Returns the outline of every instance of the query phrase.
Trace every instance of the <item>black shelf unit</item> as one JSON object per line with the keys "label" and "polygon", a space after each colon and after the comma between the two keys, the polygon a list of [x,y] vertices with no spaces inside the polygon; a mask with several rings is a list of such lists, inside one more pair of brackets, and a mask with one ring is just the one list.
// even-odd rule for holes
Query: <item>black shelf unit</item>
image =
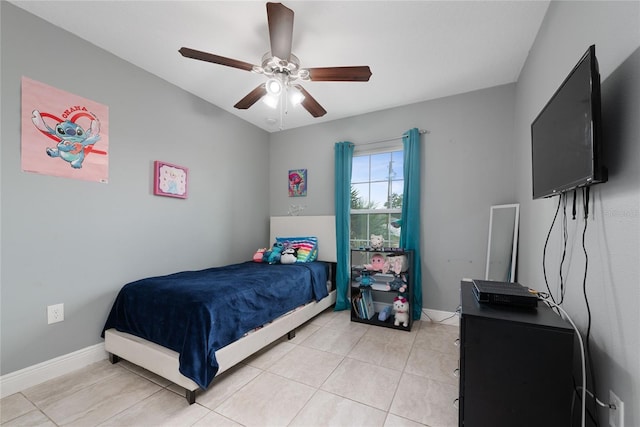
{"label": "black shelf unit", "polygon": [[[395,248],[373,249],[366,248],[364,249],[351,249],[350,295],[351,303],[351,321],[407,331],[411,330],[413,323],[412,312],[413,290],[413,250]],[[380,309],[386,306],[392,306],[394,298],[399,295],[404,297],[409,301],[408,324],[405,328],[401,322],[397,327],[394,323],[394,313],[390,314],[386,320],[379,320]],[[361,318],[354,302],[364,292],[369,292],[375,309],[372,318]],[[371,269],[371,264],[381,265],[374,260],[382,258],[386,263],[381,271]],[[362,285],[362,278],[368,274],[374,279],[374,283],[370,285]],[[395,289],[394,280],[403,282],[407,287],[403,291]],[[400,257],[405,259],[398,261],[404,265],[399,274],[393,266]],[[383,289],[388,283],[391,289]]]}
{"label": "black shelf unit", "polygon": [[574,330],[571,325],[543,303],[539,303],[537,308],[521,308],[479,303],[473,294],[471,282],[461,282],[459,426],[470,427],[547,427],[571,425],[571,410],[573,394]]}

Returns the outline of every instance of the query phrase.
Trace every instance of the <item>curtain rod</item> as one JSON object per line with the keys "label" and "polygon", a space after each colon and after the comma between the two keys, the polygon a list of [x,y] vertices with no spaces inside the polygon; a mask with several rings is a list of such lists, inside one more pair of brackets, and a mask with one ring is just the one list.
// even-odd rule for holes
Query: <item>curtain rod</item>
{"label": "curtain rod", "polygon": [[[356,146],[375,144],[392,141],[397,140],[404,138],[404,134],[403,136],[394,137],[368,142],[353,144]],[[431,132],[428,130],[419,130],[420,135],[424,134],[428,134]]]}

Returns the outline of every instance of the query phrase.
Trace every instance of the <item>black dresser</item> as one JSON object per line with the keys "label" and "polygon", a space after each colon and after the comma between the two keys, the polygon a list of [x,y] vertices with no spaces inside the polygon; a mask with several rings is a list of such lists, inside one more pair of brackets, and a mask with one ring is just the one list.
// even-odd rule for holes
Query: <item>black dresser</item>
{"label": "black dresser", "polygon": [[461,282],[459,425],[467,427],[547,427],[571,425],[571,411],[573,392],[573,369],[574,331],[570,324],[543,303],[539,303],[537,308],[526,309],[478,303],[473,293],[471,282]]}

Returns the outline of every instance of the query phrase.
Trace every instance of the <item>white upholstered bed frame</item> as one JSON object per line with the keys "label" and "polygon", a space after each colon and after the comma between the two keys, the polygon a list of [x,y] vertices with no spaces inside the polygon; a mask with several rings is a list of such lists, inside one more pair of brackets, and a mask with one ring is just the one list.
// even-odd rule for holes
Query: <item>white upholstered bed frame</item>
{"label": "white upholstered bed frame", "polygon": [[[200,388],[196,383],[179,372],[179,353],[133,335],[110,329],[105,332],[105,348],[109,355],[111,362],[115,363],[121,358],[146,369],[186,389],[185,396],[190,403],[195,403],[195,392]],[[334,289],[323,300],[310,303],[277,319],[263,327],[216,351],[216,357],[219,364],[218,374],[222,373],[266,346],[287,334],[291,338],[296,328],[335,304],[336,294]],[[270,242],[275,241],[275,237],[316,236],[318,240],[318,260],[336,263],[335,224],[335,216],[283,216],[270,218]]]}

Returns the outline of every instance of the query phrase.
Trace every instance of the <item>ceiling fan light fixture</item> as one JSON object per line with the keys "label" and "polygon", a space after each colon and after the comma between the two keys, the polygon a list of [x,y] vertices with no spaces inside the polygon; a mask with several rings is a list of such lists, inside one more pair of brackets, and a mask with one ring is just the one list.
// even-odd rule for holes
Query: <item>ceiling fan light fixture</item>
{"label": "ceiling fan light fixture", "polygon": [[291,91],[290,95],[290,99],[292,106],[296,106],[300,105],[305,98],[304,94],[299,90],[295,88],[291,87],[290,90]]}
{"label": "ceiling fan light fixture", "polygon": [[262,99],[262,100],[265,104],[271,108],[275,109],[278,105],[279,98],[277,95],[267,94]]}
{"label": "ceiling fan light fixture", "polygon": [[282,83],[279,79],[275,78],[271,78],[267,81],[266,85],[266,89],[269,95],[276,97],[280,95],[283,89],[283,87]]}

